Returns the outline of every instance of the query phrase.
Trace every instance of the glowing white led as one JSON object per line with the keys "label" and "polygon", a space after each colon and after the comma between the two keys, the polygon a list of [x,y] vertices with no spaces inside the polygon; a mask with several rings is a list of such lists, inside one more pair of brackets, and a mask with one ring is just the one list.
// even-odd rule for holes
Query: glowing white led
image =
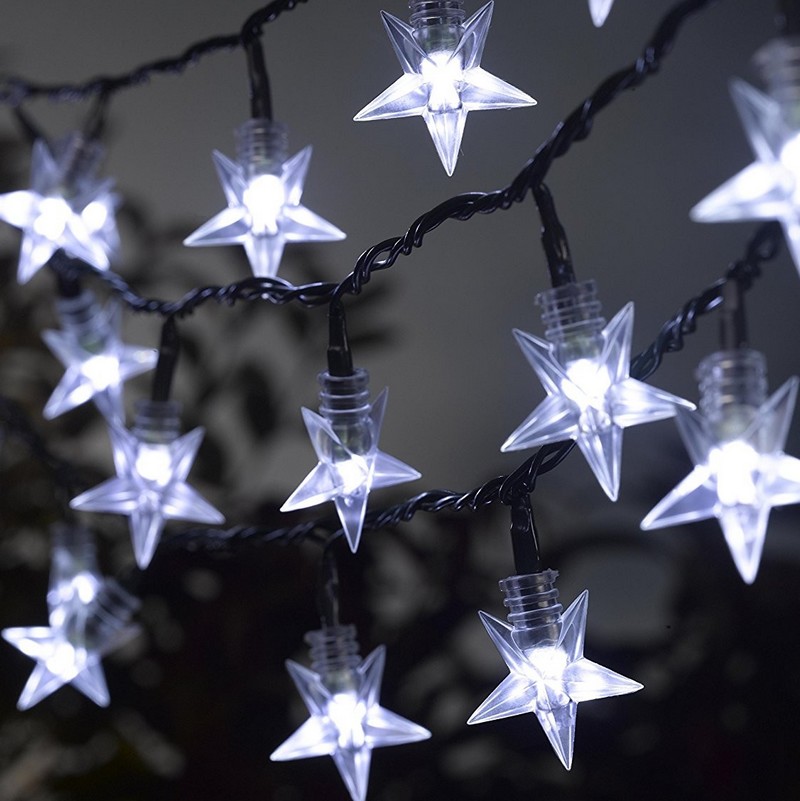
{"label": "glowing white led", "polygon": [[614,0],[589,0],[590,13],[595,26],[599,27],[603,25],[613,5]]}

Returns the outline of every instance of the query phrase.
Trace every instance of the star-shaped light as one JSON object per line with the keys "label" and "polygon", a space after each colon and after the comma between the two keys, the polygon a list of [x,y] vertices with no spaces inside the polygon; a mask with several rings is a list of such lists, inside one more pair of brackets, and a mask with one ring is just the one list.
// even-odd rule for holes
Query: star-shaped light
{"label": "star-shaped light", "polygon": [[119,426],[110,426],[110,434],[117,477],[108,480],[74,498],[70,503],[71,507],[82,511],[114,513],[128,516],[135,557],[140,568],[144,569],[150,562],[157,546],[166,520],[175,519],[218,525],[224,521],[223,515],[185,482],[204,435],[203,428],[197,428],[183,436],[167,441],[156,441],[145,431],[129,431]]}
{"label": "star-shaped light", "polygon": [[122,384],[130,378],[153,369],[157,361],[156,349],[123,344],[119,337],[120,321],[120,307],[112,303],[102,310],[88,295],[84,305],[87,315],[78,328],[66,323],[63,330],[47,330],[42,333],[42,338],[53,353],[66,368],[65,373],[46,404],[43,413],[50,420],[92,399],[108,421],[121,424],[124,417],[122,394]]}
{"label": "star-shaped light", "polygon": [[602,331],[602,350],[596,357],[561,361],[555,344],[518,330],[514,334],[524,354],[542,382],[548,396],[509,437],[502,447],[502,451],[517,450],[570,439],[576,441],[604,491],[613,501],[618,498],[623,428],[674,416],[676,406],[695,407],[689,402],[629,377],[629,366],[634,304],[628,303]]}
{"label": "star-shaped light", "polygon": [[559,633],[556,641],[549,641],[523,650],[514,641],[511,626],[487,613],[479,612],[482,622],[509,669],[509,676],[493,691],[468,720],[469,725],[531,712],[536,715],[558,757],[568,770],[572,763],[577,706],[580,702],[630,693],[642,689],[642,685],[583,657],[588,591],[584,591],[563,614],[558,624]]}
{"label": "star-shaped light", "polygon": [[738,437],[724,437],[702,413],[679,410],[676,418],[682,439],[695,465],[694,470],[654,507],[641,524],[644,530],[717,517],[732,556],[744,582],[751,583],[755,580],[760,562],[771,507],[800,503],[800,459],[785,455],[783,450],[796,400],[798,382],[796,378],[788,381],[770,398],[756,410],[750,423]]}
{"label": "star-shaped light", "polygon": [[244,246],[254,274],[260,277],[274,277],[277,273],[285,244],[312,241],[329,241],[345,239],[345,233],[300,203],[312,150],[309,145],[290,159],[280,161],[267,170],[254,172],[250,164],[233,161],[218,151],[213,151],[213,158],[228,206],[185,239],[184,244],[188,246],[208,246],[237,244]]}
{"label": "star-shaped light", "polygon": [[106,580],[97,575],[94,560],[87,561],[80,548],[66,548],[62,546],[54,549],[48,596],[49,626],[6,628],[1,635],[24,654],[36,660],[36,665],[23,690],[17,705],[20,710],[28,709],[65,684],[71,684],[97,704],[103,706],[109,704],[109,695],[101,662],[103,656],[120,647],[137,633],[138,627],[128,623],[139,603],[113,580]]}
{"label": "star-shaped light", "polygon": [[311,716],[304,724],[271,754],[270,760],[281,761],[328,755],[332,757],[353,801],[364,801],[367,791],[372,749],[380,747],[404,744],[430,738],[430,731],[380,706],[378,702],[385,659],[385,647],[379,646],[355,668],[349,670],[348,680],[333,685],[318,673],[290,660],[285,664]]}
{"label": "star-shaped light", "polygon": [[282,506],[280,510],[285,512],[317,505],[330,500],[334,501],[346,537],[352,552],[356,552],[359,544],[370,490],[418,479],[421,474],[408,465],[377,449],[389,390],[384,389],[373,403],[362,408],[359,419],[350,420],[345,428],[338,431],[331,420],[306,408],[302,409],[303,418],[319,462]]}
{"label": "star-shaped light", "polygon": [[697,204],[690,213],[693,220],[701,222],[715,222],[766,219],[777,219],[782,225],[786,240],[796,266],[800,271],[800,131],[787,123],[779,102],[742,81],[737,80],[731,83],[731,93],[747,137],[756,156],[756,160]]}
{"label": "star-shaped light", "polygon": [[613,5],[614,0],[589,0],[590,13],[595,26],[599,27],[603,25]]}
{"label": "star-shaped light", "polygon": [[403,69],[403,76],[354,116],[356,121],[387,119],[420,115],[424,120],[447,174],[452,175],[456,165],[467,115],[471,111],[535,105],[536,101],[525,93],[482,69],[480,65],[492,15],[493,2],[489,2],[461,26],[441,26],[459,28],[455,40],[450,43],[435,35],[425,39],[418,28],[414,28],[389,13],[381,12],[384,24],[393,47]]}
{"label": "star-shaped light", "polygon": [[[32,154],[30,189],[0,194],[0,219],[24,231],[18,267],[18,281],[25,284],[48,261],[56,250],[63,248],[70,256],[81,259],[101,270],[109,269],[109,258],[118,250],[119,241],[114,214],[117,203],[112,180],[96,180],[93,170],[99,160],[99,145],[95,142],[84,142],[77,132],[51,150],[43,140],[35,141]],[[82,158],[81,149],[91,148],[91,158],[82,172],[74,174],[77,159]]]}

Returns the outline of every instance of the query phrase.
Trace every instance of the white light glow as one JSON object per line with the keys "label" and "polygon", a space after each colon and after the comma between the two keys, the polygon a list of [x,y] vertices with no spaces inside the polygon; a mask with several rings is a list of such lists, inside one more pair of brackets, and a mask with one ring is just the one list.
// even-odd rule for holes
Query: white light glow
{"label": "white light glow", "polygon": [[63,198],[55,197],[45,197],[40,201],[37,214],[32,223],[32,228],[35,234],[51,241],[58,241],[65,232],[68,221],[73,212],[69,205]]}
{"label": "white light glow", "polygon": [[736,440],[712,449],[709,454],[709,466],[716,478],[718,499],[723,506],[748,505],[759,503],[758,482],[761,457],[752,445],[744,441]]}
{"label": "white light glow", "polygon": [[422,77],[429,90],[427,105],[428,110],[433,113],[457,111],[462,107],[461,92],[464,77],[462,66],[462,60],[458,55],[454,58],[450,52],[441,51],[432,54],[421,61],[420,67]]}
{"label": "white light glow", "polygon": [[338,747],[346,749],[362,749],[366,743],[366,736],[364,730],[364,722],[367,710],[363,700],[359,699],[356,693],[335,693],[327,705],[327,714],[338,733]]}
{"label": "white light glow", "polygon": [[89,203],[81,212],[81,217],[90,233],[96,233],[102,231],[110,220],[111,210],[107,202],[96,200]]}
{"label": "white light glow", "polygon": [[162,487],[167,485],[172,478],[172,457],[169,444],[152,444],[142,443],[139,448],[136,455],[135,468],[137,474],[147,482],[152,482]]}
{"label": "white light glow", "polygon": [[280,176],[272,174],[263,174],[252,179],[245,190],[243,196],[243,201],[249,212],[252,233],[258,236],[267,235],[271,236],[278,233],[278,221],[286,199],[283,182]]}
{"label": "white light glow", "polygon": [[92,394],[106,390],[113,386],[117,386],[121,383],[119,359],[114,355],[104,353],[89,357],[82,364],[82,371],[94,391]]}

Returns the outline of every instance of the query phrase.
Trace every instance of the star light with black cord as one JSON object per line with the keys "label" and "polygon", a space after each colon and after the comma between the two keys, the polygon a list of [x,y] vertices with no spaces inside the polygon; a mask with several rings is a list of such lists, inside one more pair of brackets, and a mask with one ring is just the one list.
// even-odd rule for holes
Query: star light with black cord
{"label": "star light with black cord", "polygon": [[0,195],[0,218],[23,232],[17,275],[19,283],[27,283],[50,259],[57,250],[63,249],[72,257],[81,259],[99,270],[108,270],[111,258],[119,248],[119,239],[114,215],[117,199],[113,192],[113,179],[97,180],[95,173],[104,149],[95,141],[85,141],[80,133],[74,132],[51,148],[44,140],[37,140],[32,149],[30,188]]}
{"label": "star light with black cord", "polygon": [[228,206],[188,236],[183,243],[188,246],[243,245],[254,275],[258,277],[276,277],[286,243],[329,241],[342,240],[346,235],[339,229],[300,203],[312,151],[310,145],[288,159],[285,126],[265,119],[250,119],[236,130],[238,157],[236,163],[216,150],[212,155]]}
{"label": "star light with black cord", "polygon": [[461,2],[424,3],[412,0],[411,26],[383,10],[381,15],[389,38],[403,69],[404,75],[355,115],[355,121],[369,121],[422,115],[447,175],[452,175],[456,166],[467,115],[471,111],[509,108],[534,105],[536,101],[525,93],[482,69],[480,65],[492,15],[493,2],[489,2],[466,21]]}

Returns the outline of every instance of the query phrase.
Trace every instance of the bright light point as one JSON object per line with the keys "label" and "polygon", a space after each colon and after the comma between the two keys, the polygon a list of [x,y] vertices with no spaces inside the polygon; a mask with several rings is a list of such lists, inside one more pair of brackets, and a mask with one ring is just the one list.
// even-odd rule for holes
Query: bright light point
{"label": "bright light point", "polygon": [[733,442],[727,442],[716,448],[712,448],[709,454],[709,466],[717,481],[717,491],[720,502],[723,506],[748,505],[757,503],[758,499],[757,479],[761,457],[753,446],[746,442],[738,440]]}
{"label": "bright light point", "polygon": [[83,362],[82,371],[95,391],[103,391],[120,384],[120,369],[119,360],[114,356],[106,354],[99,354],[101,355],[92,356]]}
{"label": "bright light point", "polygon": [[283,183],[280,176],[271,174],[264,174],[256,177],[250,181],[243,195],[243,202],[249,211],[252,231],[255,236],[274,235],[278,233],[278,220],[286,200]]}
{"label": "bright light point", "polygon": [[81,670],[82,666],[85,662],[85,650],[77,651],[69,642],[61,641],[55,645],[52,653],[45,661],[48,670],[56,676],[68,681],[76,675]]}
{"label": "bright light point", "polygon": [[136,455],[135,471],[143,480],[165,486],[172,479],[172,458],[170,446],[166,444],[141,444]]}
{"label": "bright light point", "polygon": [[39,205],[39,213],[33,221],[32,226],[34,233],[46,239],[54,241],[60,238],[65,230],[72,211],[64,198],[48,197],[42,199]]}
{"label": "bright light point", "polygon": [[338,747],[345,749],[362,749],[366,743],[366,736],[364,732],[363,724],[367,710],[364,704],[355,693],[335,693],[327,706],[327,712],[328,716],[338,732]]}
{"label": "bright light point", "polygon": [[457,57],[453,58],[449,52],[438,52],[432,54],[421,62],[421,74],[426,84],[429,88],[428,109],[431,113],[458,111],[462,106],[460,92],[463,81],[463,71],[461,65],[461,58]]}
{"label": "bright light point", "polygon": [[79,572],[71,582],[71,586],[81,603],[88,604],[92,602],[97,594],[98,586],[98,580],[94,575],[88,572]]}
{"label": "bright light point", "polygon": [[81,212],[81,216],[88,230],[93,233],[101,231],[108,222],[110,210],[105,202],[97,201],[91,201]]}
{"label": "bright light point", "polygon": [[369,463],[363,458],[358,456],[354,456],[349,459],[334,462],[331,466],[331,470],[335,473],[335,480],[340,487],[343,495],[352,495],[363,489],[365,484],[369,479]]}

